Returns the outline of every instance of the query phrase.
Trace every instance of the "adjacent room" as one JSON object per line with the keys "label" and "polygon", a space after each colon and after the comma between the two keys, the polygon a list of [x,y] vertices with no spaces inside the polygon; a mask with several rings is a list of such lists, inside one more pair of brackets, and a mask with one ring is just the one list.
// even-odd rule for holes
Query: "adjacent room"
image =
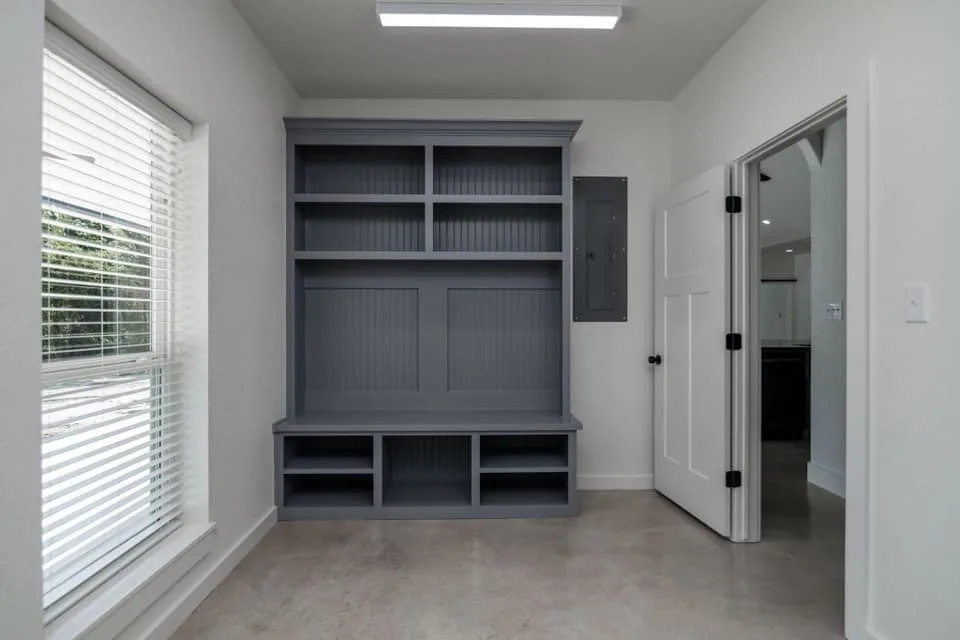
{"label": "adjacent room", "polygon": [[960,555],[956,543],[960,398],[953,383],[960,301],[954,240],[960,232],[952,186],[960,169],[960,84],[951,81],[960,52],[960,4],[948,0],[187,0],[6,0],[0,7],[0,190],[4,195],[0,293],[0,636],[14,640],[452,640],[473,638],[623,640],[952,640],[960,636]]}
{"label": "adjacent room", "polygon": [[841,118],[758,163],[757,227],[759,256],[758,307],[760,357],[761,526],[762,540],[806,540],[817,549],[818,572],[832,577],[832,584],[823,586],[838,606],[843,603],[844,451],[845,442],[844,371],[846,330],[842,320],[845,304],[846,122]]}

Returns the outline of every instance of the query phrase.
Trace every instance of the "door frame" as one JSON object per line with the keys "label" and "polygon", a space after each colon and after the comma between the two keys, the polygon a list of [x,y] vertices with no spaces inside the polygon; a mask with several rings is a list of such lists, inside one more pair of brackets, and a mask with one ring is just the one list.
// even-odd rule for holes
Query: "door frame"
{"label": "door frame", "polygon": [[845,568],[845,636],[858,639],[867,623],[869,579],[868,572],[869,473],[870,355],[873,342],[868,328],[875,298],[869,276],[874,259],[872,252],[873,240],[869,223],[871,192],[869,144],[871,129],[870,96],[872,82],[868,73],[864,81],[827,106],[732,162],[730,174],[730,193],[743,198],[743,214],[731,216],[731,327],[744,335],[744,350],[731,353],[731,468],[743,471],[743,488],[731,493],[732,542],[760,542],[761,486],[760,398],[759,393],[760,354],[758,288],[750,286],[754,279],[759,282],[759,213],[756,195],[760,191],[759,161],[788,147],[844,116],[847,120],[847,153],[846,262],[847,290],[846,321],[846,480],[844,560]]}

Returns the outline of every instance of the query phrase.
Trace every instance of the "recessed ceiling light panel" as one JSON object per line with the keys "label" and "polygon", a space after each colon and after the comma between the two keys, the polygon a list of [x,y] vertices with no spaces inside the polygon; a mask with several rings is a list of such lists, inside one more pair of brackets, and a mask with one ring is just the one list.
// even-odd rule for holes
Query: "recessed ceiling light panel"
{"label": "recessed ceiling light panel", "polygon": [[377,8],[380,21],[384,27],[494,28],[547,29],[613,29],[621,17],[622,9],[620,2],[580,2],[552,1],[509,2],[439,1],[435,2],[392,0],[380,0]]}

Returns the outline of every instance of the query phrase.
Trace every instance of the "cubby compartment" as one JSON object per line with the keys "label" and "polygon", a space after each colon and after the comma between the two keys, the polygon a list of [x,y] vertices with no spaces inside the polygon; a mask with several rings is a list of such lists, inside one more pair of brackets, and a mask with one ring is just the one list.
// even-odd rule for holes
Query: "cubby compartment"
{"label": "cubby compartment", "polygon": [[424,206],[420,204],[352,203],[323,203],[319,204],[299,204],[296,211],[295,250],[302,251],[424,251]]}
{"label": "cubby compartment", "polygon": [[467,435],[400,435],[383,437],[383,506],[469,506],[471,502],[471,437]]}
{"label": "cubby compartment", "polygon": [[569,478],[568,473],[531,473],[485,474],[480,477],[480,500],[482,506],[521,506],[564,505],[569,503]]}
{"label": "cubby compartment", "polygon": [[435,193],[439,195],[501,195],[508,196],[561,195],[563,191],[563,167],[562,150],[558,147],[505,147],[485,146],[439,147],[434,148],[434,177]]}
{"label": "cubby compartment", "polygon": [[425,152],[423,146],[323,145],[298,145],[296,149],[295,178],[296,193],[319,194],[424,194],[425,176]]}
{"label": "cubby compartment", "polygon": [[316,474],[373,472],[373,437],[368,435],[348,436],[293,436],[285,439],[283,453],[283,468],[285,474]]}
{"label": "cubby compartment", "polygon": [[283,507],[369,507],[374,504],[374,478],[372,474],[345,474],[341,475],[283,475]]}
{"label": "cubby compartment", "polygon": [[480,442],[480,465],[482,473],[495,473],[515,471],[556,470],[565,470],[568,466],[568,437],[563,434],[514,434],[509,435],[482,435]]}
{"label": "cubby compartment", "polygon": [[437,203],[434,209],[434,247],[435,251],[486,252],[558,252],[562,250],[562,204],[459,203]]}

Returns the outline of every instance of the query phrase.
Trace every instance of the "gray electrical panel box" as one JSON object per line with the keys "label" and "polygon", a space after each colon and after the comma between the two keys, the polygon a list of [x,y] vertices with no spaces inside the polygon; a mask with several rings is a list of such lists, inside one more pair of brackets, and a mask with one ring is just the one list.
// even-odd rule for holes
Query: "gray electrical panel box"
{"label": "gray electrical panel box", "polygon": [[622,322],[627,320],[627,179],[623,177],[576,177],[574,181],[574,320],[580,322]]}

